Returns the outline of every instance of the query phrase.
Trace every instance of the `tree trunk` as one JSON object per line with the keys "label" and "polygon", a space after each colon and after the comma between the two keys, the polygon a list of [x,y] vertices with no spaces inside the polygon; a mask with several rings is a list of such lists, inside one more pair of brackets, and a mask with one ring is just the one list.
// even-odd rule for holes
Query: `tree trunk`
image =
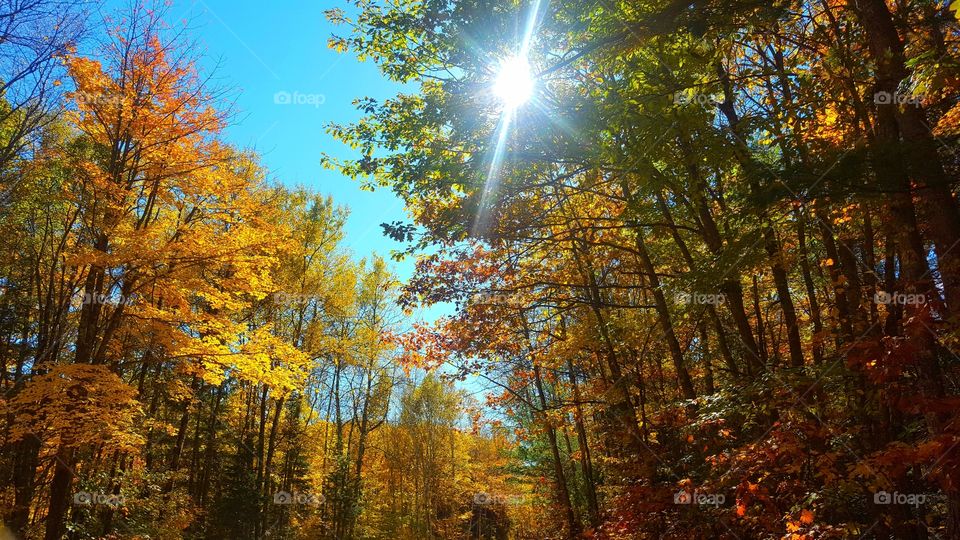
{"label": "tree trunk", "polygon": [[536,362],[533,362],[534,382],[540,404],[541,411],[539,416],[546,430],[553,460],[555,481],[557,485],[557,497],[564,512],[568,527],[569,537],[576,537],[580,530],[580,525],[573,508],[570,498],[566,476],[557,441],[555,429],[547,414],[547,407],[540,369]]}
{"label": "tree trunk", "polygon": [[589,443],[583,421],[583,413],[579,388],[572,360],[568,359],[567,363],[568,375],[571,384],[575,406],[574,422],[577,432],[580,451],[580,459],[584,477],[585,491],[590,522],[592,526],[596,526],[600,523],[599,508]]}
{"label": "tree trunk", "polygon": [[48,508],[45,535],[45,540],[61,540],[65,533],[66,516],[69,508],[70,494],[74,474],[73,471],[75,450],[72,448],[61,445],[54,459],[54,473],[50,489],[50,498]]}
{"label": "tree trunk", "polygon": [[823,326],[820,314],[820,308],[810,267],[806,238],[806,221],[803,207],[796,210],[797,222],[797,233],[801,273],[807,294],[814,335],[812,339],[812,355],[815,365],[823,362]]}
{"label": "tree trunk", "polygon": [[[903,44],[885,0],[858,0],[849,5],[866,31],[870,54],[876,65],[876,92],[887,94],[888,99],[876,102],[879,151],[890,155],[892,159],[902,159],[908,164],[907,171],[901,166],[894,170],[903,177],[901,185],[909,189],[908,170],[917,185],[916,193],[922,202],[920,208],[924,215],[929,234],[934,244],[948,307],[953,310],[960,302],[960,250],[953,249],[960,238],[960,213],[951,189],[950,180],[946,175],[923,109],[919,104],[906,103],[901,106],[897,98],[901,82],[909,76]],[[900,145],[900,136],[906,144]]]}
{"label": "tree trunk", "polygon": [[[764,208],[758,208],[758,215],[765,250],[767,254],[783,318],[787,328],[787,338],[792,367],[801,367],[804,363],[804,357],[795,307],[791,295],[782,246]],[[758,180],[764,168],[751,154],[740,132],[740,119],[734,107],[733,89],[727,71],[718,65],[718,73],[724,93],[724,101],[717,106],[727,119],[728,126],[734,140],[735,155],[745,170],[752,197],[761,199],[761,186]]]}
{"label": "tree trunk", "polygon": [[649,280],[658,316],[677,376],[682,396],[688,400],[696,399],[696,393],[685,364],[683,353],[675,333],[666,301],[660,281],[645,244],[642,234],[639,230],[636,236],[636,246],[641,264]]}

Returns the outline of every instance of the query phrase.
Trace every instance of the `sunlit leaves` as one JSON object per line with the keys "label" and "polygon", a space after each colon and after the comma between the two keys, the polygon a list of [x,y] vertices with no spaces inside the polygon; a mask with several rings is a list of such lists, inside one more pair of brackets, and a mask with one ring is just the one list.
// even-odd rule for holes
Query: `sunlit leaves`
{"label": "sunlit leaves", "polygon": [[35,378],[7,404],[15,414],[12,437],[16,440],[36,437],[52,450],[59,447],[76,448],[97,444],[114,451],[136,451],[144,441],[137,425],[143,414],[135,391],[105,366],[86,365],[53,366],[50,372]]}

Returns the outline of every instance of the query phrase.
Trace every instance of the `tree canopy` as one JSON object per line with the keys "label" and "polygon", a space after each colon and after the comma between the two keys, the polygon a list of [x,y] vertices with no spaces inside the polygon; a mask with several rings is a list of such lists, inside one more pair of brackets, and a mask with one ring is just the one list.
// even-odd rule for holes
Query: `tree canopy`
{"label": "tree canopy", "polygon": [[[324,165],[363,189],[388,191],[405,205],[407,220],[382,224],[383,234],[404,245],[391,258],[416,264],[412,278],[400,281],[385,254],[355,255],[344,225],[350,210],[331,198],[275,178],[257,153],[228,142],[236,118],[228,93],[200,66],[190,31],[170,24],[164,7],[133,3],[106,24],[93,23],[93,4],[63,0],[0,3],[0,345],[0,533],[19,538],[559,539],[960,538],[960,210],[957,203],[960,120],[960,27],[955,6],[932,0],[596,0],[352,0],[325,13],[338,30],[327,46],[373,64],[402,91],[386,100],[356,95],[357,121],[316,126],[355,151],[353,159],[322,155]],[[423,322],[413,312],[438,307],[445,315]]]}

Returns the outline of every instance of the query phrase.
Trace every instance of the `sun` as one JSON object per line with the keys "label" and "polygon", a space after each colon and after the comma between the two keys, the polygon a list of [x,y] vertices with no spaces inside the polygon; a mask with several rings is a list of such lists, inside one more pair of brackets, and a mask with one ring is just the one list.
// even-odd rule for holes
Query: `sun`
{"label": "sun", "polygon": [[505,60],[500,64],[498,72],[493,88],[494,93],[507,108],[514,109],[523,105],[531,99],[534,89],[534,83],[529,64],[524,57],[513,57]]}

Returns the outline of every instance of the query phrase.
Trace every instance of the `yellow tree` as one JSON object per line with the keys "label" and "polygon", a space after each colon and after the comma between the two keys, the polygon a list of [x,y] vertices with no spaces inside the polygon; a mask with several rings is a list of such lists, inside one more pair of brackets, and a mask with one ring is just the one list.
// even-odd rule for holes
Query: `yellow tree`
{"label": "yellow tree", "polygon": [[[160,12],[137,7],[123,24],[115,28],[96,58],[72,55],[64,60],[76,88],[70,95],[73,106],[67,118],[81,134],[77,142],[62,149],[73,172],[64,190],[77,215],[64,257],[81,286],[75,313],[77,333],[73,349],[73,364],[97,366],[75,375],[96,379],[99,385],[122,385],[121,379],[109,376],[139,348],[143,365],[177,359],[178,375],[191,379],[193,389],[200,381],[217,382],[228,367],[245,376],[291,389],[303,375],[303,363],[297,353],[264,328],[251,332],[232,317],[253,298],[261,298],[272,289],[269,275],[274,253],[283,247],[287,233],[271,219],[270,191],[264,187],[263,173],[249,157],[232,151],[218,140],[228,115],[214,108],[221,96],[208,90],[181,42],[162,25]],[[87,437],[58,436],[44,439],[44,452],[53,459],[54,471],[50,491],[46,538],[62,537],[77,452],[86,448]],[[33,369],[39,375],[23,393],[23,400],[57,390],[47,387],[80,368],[51,364],[41,357]],[[121,402],[90,403],[89,414],[114,414]],[[47,410],[35,414],[48,417],[57,413],[50,401],[30,402]],[[176,450],[169,460],[174,471],[180,458]],[[282,369],[276,358],[285,357],[290,370]],[[126,395],[125,389],[115,388],[117,395]]]}

